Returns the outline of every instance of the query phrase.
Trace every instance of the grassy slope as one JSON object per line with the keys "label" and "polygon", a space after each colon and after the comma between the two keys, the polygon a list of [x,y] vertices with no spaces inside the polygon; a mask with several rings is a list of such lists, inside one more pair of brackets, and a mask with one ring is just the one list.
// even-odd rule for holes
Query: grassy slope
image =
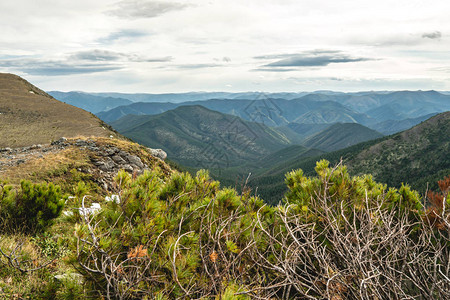
{"label": "grassy slope", "polygon": [[83,110],[56,100],[42,91],[16,75],[1,73],[0,79],[0,147],[16,147],[48,143],[63,136],[68,137],[72,137],[80,135],[91,136],[104,136],[115,135],[115,133],[107,128],[100,120],[90,113]]}

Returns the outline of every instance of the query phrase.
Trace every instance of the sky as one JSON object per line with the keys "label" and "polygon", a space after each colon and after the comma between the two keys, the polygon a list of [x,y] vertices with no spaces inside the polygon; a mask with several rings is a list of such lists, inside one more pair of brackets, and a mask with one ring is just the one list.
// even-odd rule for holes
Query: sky
{"label": "sky", "polygon": [[450,1],[386,0],[333,1],[329,0],[195,0],[181,1],[125,0],[121,1],[97,0],[17,0],[0,2],[0,72],[16,73],[44,90],[100,92],[155,93],[202,91],[242,92],[246,91],[289,92],[324,90],[344,91],[391,90],[450,90]]}

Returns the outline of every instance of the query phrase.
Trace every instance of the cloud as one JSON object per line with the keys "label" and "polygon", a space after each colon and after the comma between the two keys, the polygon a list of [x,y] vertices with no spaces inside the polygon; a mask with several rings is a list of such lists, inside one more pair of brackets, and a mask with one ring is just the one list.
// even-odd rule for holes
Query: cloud
{"label": "cloud", "polygon": [[435,32],[424,33],[422,34],[422,38],[437,39],[439,39],[443,36],[442,35],[440,31],[433,31]]}
{"label": "cloud", "polygon": [[171,2],[136,0],[124,0],[116,3],[116,8],[108,11],[107,14],[115,16],[121,18],[129,19],[146,18],[152,18],[157,17],[163,14],[174,11],[182,10],[191,5],[175,2]]}
{"label": "cloud", "polygon": [[168,62],[173,60],[173,57],[171,56],[160,57],[148,58],[141,57],[137,55],[129,55],[128,57],[130,61],[137,62]]}
{"label": "cloud", "polygon": [[135,30],[122,30],[114,32],[113,32],[106,36],[98,39],[96,40],[100,43],[111,43],[116,41],[119,40],[128,39],[126,40],[139,38],[150,35],[150,34],[143,31]]}
{"label": "cloud", "polygon": [[54,76],[58,76],[80,74],[85,74],[102,72],[118,70],[123,68],[120,66],[77,66],[60,64],[58,65],[53,65],[38,67],[25,68],[21,69],[24,72],[31,75]]}
{"label": "cloud", "polygon": [[182,65],[177,65],[176,67],[180,69],[200,69],[207,68],[220,67],[224,65],[216,64],[184,64]]}
{"label": "cloud", "polygon": [[254,57],[255,59],[264,60],[269,60],[278,59],[278,60],[264,65],[255,70],[264,71],[278,72],[289,71],[294,71],[294,67],[298,68],[301,67],[322,67],[334,63],[348,63],[372,60],[373,59],[362,57],[354,57],[336,50],[314,50],[310,51],[306,51],[298,54],[281,54],[258,56]]}
{"label": "cloud", "polygon": [[0,67],[7,68],[13,70],[19,70],[28,74],[33,75],[53,76],[77,74],[83,74],[103,72],[121,69],[123,66],[112,64],[97,64],[93,63],[79,64],[80,63],[75,64],[65,61],[40,61],[36,59],[31,59],[21,58],[23,59],[5,60],[0,60]]}
{"label": "cloud", "polygon": [[226,57],[218,58],[213,58],[213,60],[217,62],[230,63],[232,61],[230,57],[224,56]]}
{"label": "cloud", "polygon": [[336,50],[323,50],[317,49],[319,50],[313,50],[305,51],[300,54],[287,53],[283,54],[278,54],[266,55],[252,57],[255,59],[264,60],[291,58],[290,57],[301,55],[312,55],[310,56],[321,54],[333,54],[340,53],[340,51]]}
{"label": "cloud", "polygon": [[284,72],[297,71],[297,69],[291,68],[257,68],[250,71],[255,71],[272,72]]}
{"label": "cloud", "polygon": [[77,52],[65,56],[65,58],[57,60],[42,60],[32,57],[22,57],[0,60],[0,67],[10,69],[13,71],[18,70],[31,75],[55,76],[66,75],[95,73],[124,69],[128,63],[133,62],[147,62],[151,63],[162,62],[167,62],[172,60],[171,56],[163,57],[148,58],[135,54],[129,54],[105,50],[96,49]]}
{"label": "cloud", "polygon": [[93,49],[95,50],[90,50],[82,51],[75,53],[70,56],[70,59],[74,60],[89,61],[98,61],[102,62],[107,61],[118,61],[127,62],[125,61],[134,62],[167,62],[173,59],[171,56],[161,57],[148,58],[137,54],[124,53],[116,52],[105,50]]}
{"label": "cloud", "polygon": [[271,67],[307,67],[322,66],[326,66],[332,63],[344,63],[364,61],[370,60],[366,58],[355,57],[351,57],[347,55],[340,55],[332,56],[328,55],[310,56],[297,55],[292,57],[291,57],[267,64],[264,66]]}
{"label": "cloud", "polygon": [[124,54],[123,54],[116,52],[106,50],[102,50],[94,49],[96,50],[91,50],[81,51],[74,54],[69,57],[72,59],[78,60],[97,61],[116,61],[121,59],[124,58]]}

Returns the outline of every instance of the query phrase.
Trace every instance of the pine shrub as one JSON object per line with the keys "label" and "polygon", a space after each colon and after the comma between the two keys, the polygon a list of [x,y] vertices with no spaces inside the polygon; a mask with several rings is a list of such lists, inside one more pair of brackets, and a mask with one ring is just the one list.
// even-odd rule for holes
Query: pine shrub
{"label": "pine shrub", "polygon": [[50,183],[35,184],[25,180],[22,180],[20,186],[17,190],[10,186],[0,186],[0,218],[3,230],[34,234],[35,233],[44,231],[53,224],[55,219],[60,215],[64,206],[64,201],[62,198],[60,187]]}

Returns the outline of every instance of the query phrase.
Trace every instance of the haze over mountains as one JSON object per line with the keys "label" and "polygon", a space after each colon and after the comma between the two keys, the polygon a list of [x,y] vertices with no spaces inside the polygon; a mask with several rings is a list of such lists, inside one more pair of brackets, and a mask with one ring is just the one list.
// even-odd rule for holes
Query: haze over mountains
{"label": "haze over mountains", "polygon": [[[54,96],[73,105],[81,107],[96,114],[106,122],[113,122],[128,114],[141,115],[154,115],[185,105],[201,105],[209,109],[238,116],[245,120],[263,123],[268,126],[294,126],[290,123],[309,124],[358,123],[385,134],[390,134],[407,129],[437,113],[446,111],[450,109],[450,95],[432,91],[365,92],[353,93],[341,93],[326,91],[319,91],[312,93],[207,93],[155,94],[85,93],[77,93],[49,92]],[[99,111],[102,106],[100,97],[103,97],[103,111]],[[90,105],[85,101],[91,97]],[[120,104],[127,101],[133,101],[131,103]]]}

